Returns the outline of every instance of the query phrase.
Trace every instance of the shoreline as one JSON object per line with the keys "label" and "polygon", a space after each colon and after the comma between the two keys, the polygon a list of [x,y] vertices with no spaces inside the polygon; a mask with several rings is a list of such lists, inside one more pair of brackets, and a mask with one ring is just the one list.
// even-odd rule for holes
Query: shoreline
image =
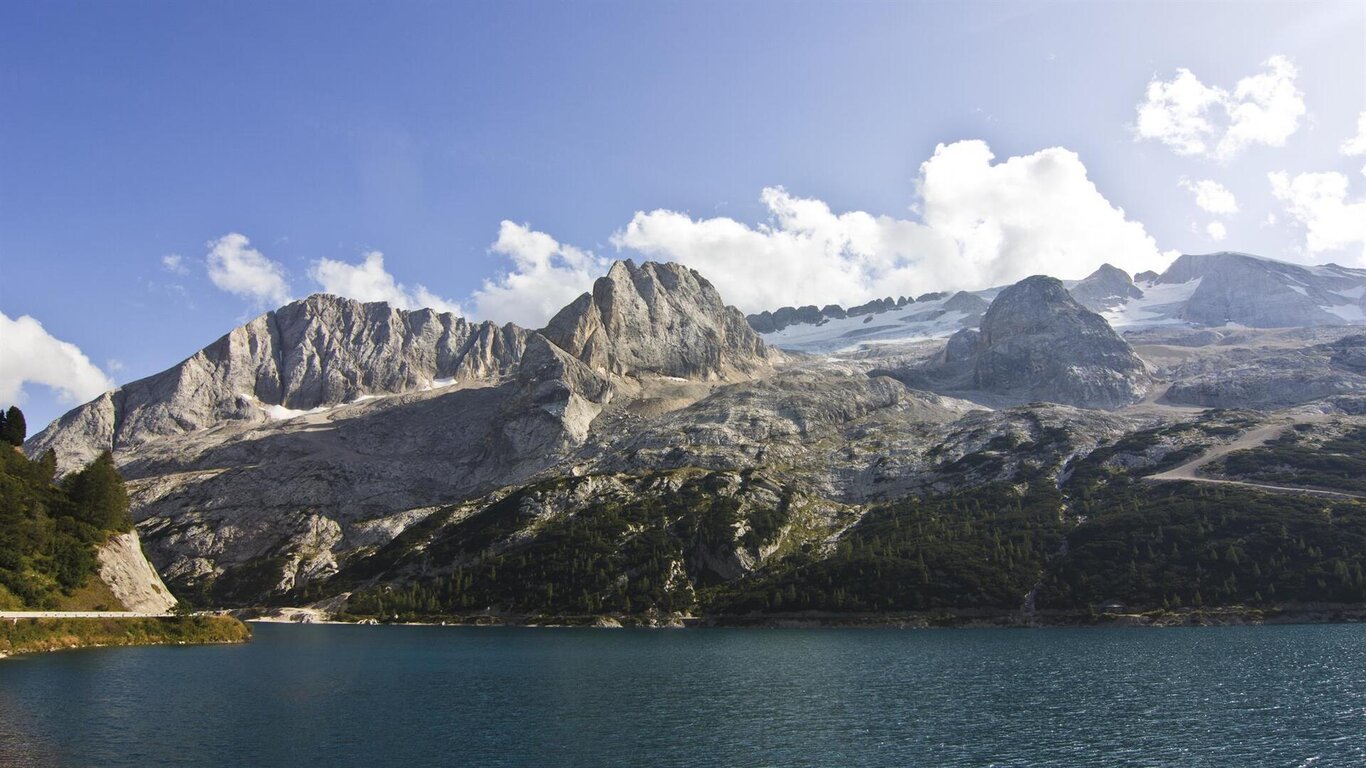
{"label": "shoreline", "polygon": [[982,610],[859,614],[806,613],[741,615],[615,615],[547,616],[488,613],[397,618],[359,617],[342,618],[311,615],[301,620],[301,613],[244,618],[248,623],[417,626],[564,628],[618,629],[623,628],[670,629],[746,628],[761,629],[802,628],[876,628],[921,629],[984,628],[1012,629],[1090,627],[1133,627],[1160,628],[1214,626],[1253,626],[1303,624],[1346,624],[1366,622],[1366,604],[1337,605],[1335,604],[1249,608],[1243,606],[1169,610],[1092,612],[1086,611],[1038,611],[1031,614]]}
{"label": "shoreline", "polygon": [[0,659],[32,654],[93,648],[164,645],[212,645],[245,643],[251,639],[251,629],[235,618],[228,616],[180,616],[158,617],[129,616],[92,618],[76,617],[46,618],[7,618],[0,621]]}

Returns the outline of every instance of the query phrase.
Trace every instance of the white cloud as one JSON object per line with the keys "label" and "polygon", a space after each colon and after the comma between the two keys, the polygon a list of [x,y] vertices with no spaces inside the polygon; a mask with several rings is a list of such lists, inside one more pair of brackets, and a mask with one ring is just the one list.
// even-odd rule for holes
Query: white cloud
{"label": "white cloud", "polygon": [[1080,278],[1107,260],[1131,272],[1163,267],[1172,256],[1162,254],[1140,223],[1130,221],[1097,190],[1076,153],[1056,147],[993,164],[994,155],[983,141],[964,141],[940,146],[921,167],[917,185],[922,221],[876,216],[859,210],[836,214],[822,201],[795,197],[782,188],[766,188],[762,196],[771,220],[753,227],[729,218],[696,219],[667,209],[639,213],[611,239],[615,246],[693,266],[716,285],[725,298],[748,312],[792,304],[861,303],[874,297],[1000,285],[1037,273]]}
{"label": "white cloud", "polygon": [[[1358,117],[1356,135],[1344,141],[1340,148],[1341,155],[1349,156],[1355,156],[1366,155],[1366,111],[1362,111]],[[1363,168],[1363,172],[1366,173],[1366,168]]]}
{"label": "white cloud", "polygon": [[1239,209],[1235,196],[1229,190],[1213,180],[1202,180],[1194,182],[1183,178],[1179,183],[1181,187],[1192,192],[1195,196],[1197,206],[1207,212],[1217,214],[1230,214],[1237,213]]}
{"label": "white cloud", "polygon": [[1170,82],[1154,79],[1148,84],[1145,102],[1138,107],[1137,130],[1139,137],[1157,139],[1172,148],[1177,154],[1186,155],[1204,154],[1208,151],[1210,139],[1219,131],[1207,113],[1224,105],[1228,94],[1221,89],[1207,87],[1188,69],[1181,68]]}
{"label": "white cloud", "polygon": [[1226,106],[1231,121],[1228,129],[1215,151],[1220,158],[1232,157],[1249,145],[1258,144],[1275,147],[1284,146],[1288,137],[1297,131],[1300,119],[1306,111],[1302,92],[1295,85],[1297,69],[1287,56],[1273,56],[1264,63],[1269,71],[1242,79],[1237,83],[1232,99]]}
{"label": "white cloud", "polygon": [[184,263],[183,256],[174,253],[163,256],[161,260],[162,266],[168,272],[178,275],[187,275],[189,271],[188,267]]}
{"label": "white cloud", "polygon": [[1210,239],[1216,241],[1223,241],[1227,235],[1227,230],[1224,224],[1218,221],[1212,221],[1206,227],[1206,232]]}
{"label": "white cloud", "polygon": [[1274,196],[1282,202],[1288,214],[1306,228],[1306,249],[1310,254],[1346,248],[1355,244],[1364,246],[1357,263],[1366,265],[1366,199],[1348,200],[1348,177],[1342,173],[1332,172],[1296,174],[1293,178],[1283,171],[1268,174]]}
{"label": "white cloud", "polygon": [[102,371],[75,345],[55,338],[45,330],[39,321],[28,315],[13,319],[0,312],[0,396],[0,403],[11,404],[25,402],[24,386],[28,384],[44,385],[54,390],[63,402],[74,404],[85,402],[114,387],[113,381]]}
{"label": "white cloud", "polygon": [[442,312],[462,314],[460,306],[455,302],[436,295],[423,285],[417,284],[410,289],[396,280],[385,268],[383,254],[377,250],[365,254],[362,263],[353,265],[340,260],[320,259],[311,266],[309,274],[321,287],[324,292],[363,301],[382,301],[395,307],[407,309],[432,308]]}
{"label": "white cloud", "polygon": [[512,261],[512,270],[486,281],[472,296],[475,317],[514,322],[525,327],[540,327],[560,309],[591,287],[595,279],[605,273],[608,263],[590,252],[560,243],[548,234],[533,230],[527,225],[505,220],[500,223],[499,236],[489,250]]}
{"label": "white cloud", "polygon": [[250,246],[249,238],[237,233],[230,233],[208,244],[210,249],[206,262],[210,279],[220,289],[247,299],[257,304],[272,303],[278,306],[289,301],[290,291],[282,265],[269,259]]}
{"label": "white cloud", "polygon": [[1253,144],[1280,147],[1296,132],[1306,111],[1303,94],[1296,85],[1297,69],[1288,57],[1277,55],[1264,62],[1265,72],[1239,79],[1232,91],[1202,83],[1190,70],[1181,68],[1171,80],[1154,79],[1148,84],[1144,102],[1139,105],[1136,129],[1139,138],[1159,140],[1180,155],[1205,155],[1225,162]]}

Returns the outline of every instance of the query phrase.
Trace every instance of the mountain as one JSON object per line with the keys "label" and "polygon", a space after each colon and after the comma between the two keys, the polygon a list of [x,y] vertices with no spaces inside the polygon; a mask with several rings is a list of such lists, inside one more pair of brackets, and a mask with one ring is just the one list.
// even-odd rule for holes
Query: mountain
{"label": "mountain", "polygon": [[1143,294],[1107,308],[1104,316],[1116,327],[1141,327],[1177,324],[1202,327],[1218,327],[1231,324],[1257,328],[1333,326],[1366,324],[1362,301],[1366,291],[1366,270],[1346,268],[1335,265],[1308,266],[1291,264],[1241,253],[1222,252],[1178,257],[1161,275],[1138,284]]}
{"label": "mountain", "polygon": [[938,356],[917,366],[891,373],[911,385],[972,398],[974,392],[1005,397],[1014,402],[1044,401],[1093,408],[1118,408],[1144,399],[1152,384],[1144,363],[1102,317],[1080,305],[1058,279],[1035,275],[1005,289],[992,301],[982,318],[980,330],[966,327],[952,335]]}
{"label": "mountain", "polygon": [[1097,407],[1114,407],[1136,402],[1145,396],[1151,384],[1142,361],[1099,315],[1080,305],[1056,278],[1035,275],[1008,288],[995,299],[983,317],[972,379],[978,388],[997,393],[1021,393],[1029,399]]}
{"label": "mountain", "polygon": [[[1200,287],[1224,280],[1220,259],[1200,256],[1136,283],[1109,267],[1071,285],[1040,275],[1003,288],[769,313],[776,330],[760,334],[701,274],[676,264],[619,262],[539,331],[319,296],[266,313],[177,366],[74,410],[29,441],[28,448],[80,455],[109,448],[128,483],[132,515],[149,557],[176,595],[203,606],[315,602],[355,616],[593,617],[604,613],[661,623],[690,612],[732,616],[791,610],[1018,610],[1021,602],[1071,611],[1129,596],[1144,606],[1196,600],[1252,602],[1272,586],[1301,598],[1356,595],[1357,585],[1298,577],[1311,560],[1301,550],[1251,553],[1238,531],[1293,527],[1330,562],[1354,563],[1358,545],[1323,527],[1322,508],[1236,484],[1203,490],[1176,483],[1135,481],[1290,425],[1313,426],[1273,444],[1275,472],[1297,466],[1316,483],[1338,488],[1352,470],[1323,468],[1352,457],[1356,425],[1366,428],[1366,361],[1359,327],[1206,325],[1182,318]],[[1352,270],[1303,268],[1318,273],[1324,300],[1350,300]],[[1167,584],[1152,573],[1212,573],[1213,562],[1187,560],[1218,550],[1218,582]],[[1164,516],[1171,540],[1149,547],[1150,512]],[[1302,280],[1301,268],[1258,267],[1269,279]],[[1348,515],[1353,501],[1337,499],[1334,516]],[[1097,315],[1077,296],[1108,308]]]}
{"label": "mountain", "polygon": [[66,467],[83,457],[112,447],[127,478],[146,548],[175,588],[230,600],[303,583],[336,568],[338,561],[357,549],[383,542],[436,507],[527,480],[559,463],[588,440],[591,426],[615,396],[632,400],[666,390],[687,403],[715,382],[745,380],[779,359],[702,277],[679,265],[619,263],[586,294],[559,313],[542,332],[466,320],[425,310],[414,312],[319,295],[262,315],[169,370],[107,394],[66,415],[28,442],[32,456],[53,448]]}
{"label": "mountain", "polygon": [[315,409],[333,407],[365,397],[415,391],[439,385],[465,385],[497,381],[514,371],[523,351],[527,332],[513,325],[477,324],[434,310],[405,311],[380,303],[364,303],[328,295],[315,295],[267,313],[234,330],[167,371],[125,385],[69,413],[33,439],[31,450],[37,454],[55,448],[62,471],[87,463],[105,449],[126,450],[158,438],[192,432],[229,423],[261,423]]}

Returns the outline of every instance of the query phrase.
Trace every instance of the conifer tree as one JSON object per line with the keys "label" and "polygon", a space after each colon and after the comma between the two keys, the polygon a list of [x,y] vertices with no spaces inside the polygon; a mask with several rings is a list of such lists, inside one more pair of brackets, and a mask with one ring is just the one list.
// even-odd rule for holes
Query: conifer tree
{"label": "conifer tree", "polygon": [[26,422],[22,411],[16,406],[11,406],[0,423],[0,441],[6,442],[14,446],[22,446],[26,436]]}
{"label": "conifer tree", "polygon": [[131,519],[129,515],[129,501],[122,477],[115,468],[111,452],[106,450],[86,468],[65,478],[61,484],[67,493],[75,516],[99,529],[125,531],[131,529]]}

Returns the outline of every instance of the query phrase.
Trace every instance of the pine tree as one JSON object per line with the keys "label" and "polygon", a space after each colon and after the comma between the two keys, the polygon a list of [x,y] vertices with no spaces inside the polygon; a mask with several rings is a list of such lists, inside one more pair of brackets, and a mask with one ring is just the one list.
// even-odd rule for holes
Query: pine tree
{"label": "pine tree", "polygon": [[11,406],[6,413],[4,419],[0,423],[0,441],[6,442],[17,447],[22,445],[26,437],[26,422],[22,411],[16,406]]}
{"label": "pine tree", "polygon": [[128,531],[132,526],[129,510],[129,501],[123,480],[114,465],[111,453],[107,449],[86,468],[65,478],[62,485],[70,500],[74,516],[102,530]]}

